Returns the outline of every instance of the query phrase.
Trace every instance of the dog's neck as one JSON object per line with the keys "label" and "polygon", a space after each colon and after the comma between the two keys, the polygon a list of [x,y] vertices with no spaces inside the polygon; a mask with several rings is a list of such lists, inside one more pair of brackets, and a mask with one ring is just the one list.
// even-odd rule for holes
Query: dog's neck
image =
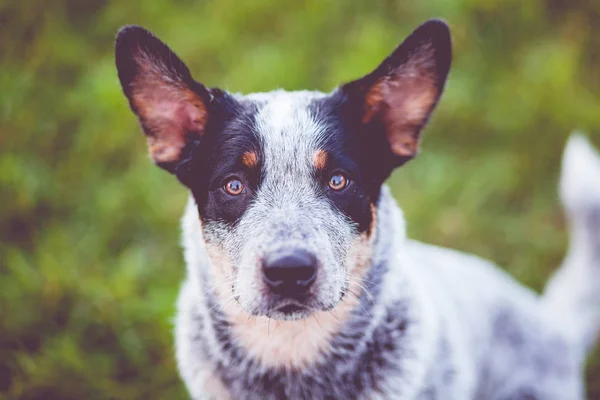
{"label": "dog's neck", "polygon": [[[377,362],[377,373],[393,354],[389,347],[397,346],[397,336],[407,331],[410,318],[408,309],[409,295],[405,298],[397,294],[402,291],[402,276],[395,271],[400,268],[398,255],[405,239],[404,222],[402,215],[388,189],[383,187],[379,201],[370,262],[362,283],[350,289],[355,295],[348,296],[330,312],[317,312],[307,319],[296,321],[280,321],[248,315],[234,302],[222,305],[210,289],[209,259],[203,246],[201,229],[195,205],[191,201],[184,219],[184,235],[189,284],[196,296],[192,310],[197,332],[203,339],[202,350],[224,382],[231,387],[248,385],[256,389],[256,382],[268,380],[272,384],[279,379],[312,379],[323,374],[336,374],[327,378],[331,381],[339,380],[340,387],[356,390],[367,383],[358,381],[351,383],[344,381],[352,378],[352,367],[364,366],[364,362]],[[346,372],[330,371],[327,366],[339,361],[350,367]],[[371,383],[376,377],[363,376]]]}

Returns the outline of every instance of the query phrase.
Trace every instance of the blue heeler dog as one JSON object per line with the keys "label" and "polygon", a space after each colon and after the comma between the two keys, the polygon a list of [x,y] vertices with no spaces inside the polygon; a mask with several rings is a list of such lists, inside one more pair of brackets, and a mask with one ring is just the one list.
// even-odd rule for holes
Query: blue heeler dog
{"label": "blue heeler dog", "polygon": [[420,26],[372,72],[329,93],[277,91],[244,95],[208,88],[194,80],[185,64],[163,43],[142,27],[123,27],[116,40],[116,63],[122,88],[147,137],[150,154],[157,165],[175,175],[191,192],[182,227],[188,275],[181,289],[176,326],[176,352],[180,372],[193,399],[580,399],[586,396],[582,378],[585,358],[600,329],[600,158],[583,137],[575,135],[566,146],[561,191],[570,221],[572,240],[569,254],[541,297],[523,287],[491,263],[468,255],[406,239],[403,215],[383,183],[392,171],[417,155],[420,133],[440,98],[451,64],[451,39],[446,23],[433,19]]}

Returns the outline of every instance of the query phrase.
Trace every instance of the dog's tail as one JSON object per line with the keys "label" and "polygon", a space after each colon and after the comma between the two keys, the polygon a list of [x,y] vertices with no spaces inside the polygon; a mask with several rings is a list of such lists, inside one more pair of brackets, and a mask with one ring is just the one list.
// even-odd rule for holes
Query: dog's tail
{"label": "dog's tail", "polygon": [[560,196],[567,215],[570,231],[570,243],[568,252],[561,266],[549,282],[542,299],[548,308],[551,319],[555,320],[577,345],[581,345],[583,351],[588,352],[600,335],[600,156],[584,136],[575,132],[568,141],[564,152],[560,182]]}

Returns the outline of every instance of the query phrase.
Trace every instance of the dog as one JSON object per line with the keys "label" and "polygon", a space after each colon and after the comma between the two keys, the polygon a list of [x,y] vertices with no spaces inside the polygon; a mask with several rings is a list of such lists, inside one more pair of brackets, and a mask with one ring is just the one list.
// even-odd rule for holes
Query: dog
{"label": "dog", "polygon": [[150,154],[156,164],[177,177],[191,192],[182,224],[187,277],[180,290],[175,332],[177,365],[192,399],[580,399],[584,397],[583,364],[600,331],[600,157],[582,135],[573,135],[566,147],[560,188],[572,231],[569,253],[541,296],[522,286],[494,265],[480,258],[406,239],[403,215],[384,183],[392,171],[417,155],[421,132],[442,95],[452,59],[450,30],[444,21],[430,20],[419,26],[373,72],[327,93],[277,91],[244,95],[209,88],[194,80],[186,65],[162,42],[142,27],[126,26],[116,35],[116,64],[122,88],[146,135]]}

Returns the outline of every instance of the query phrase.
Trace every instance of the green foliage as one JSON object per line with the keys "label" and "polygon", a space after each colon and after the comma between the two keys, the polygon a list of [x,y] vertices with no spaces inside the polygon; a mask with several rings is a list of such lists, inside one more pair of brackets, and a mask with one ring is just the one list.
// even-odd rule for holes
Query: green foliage
{"label": "green foliage", "polygon": [[[573,127],[585,130],[600,145],[600,6],[596,0],[516,0],[331,1],[313,0],[281,3],[270,0],[201,2],[154,0],[141,1],[9,0],[0,4],[0,399],[171,399],[187,397],[175,369],[171,331],[177,290],[184,270],[178,242],[178,221],[187,195],[172,177],[151,165],[146,154],[143,138],[121,92],[113,64],[113,37],[120,25],[132,23],[146,25],[171,45],[205,84],[243,92],[309,88],[325,90],[370,71],[420,22],[435,15],[446,18],[452,26],[456,56],[446,94],[426,132],[422,156],[394,174],[390,183],[407,216],[411,236],[492,258],[522,282],[539,290],[564,254],[567,238],[555,187],[563,143]],[[598,355],[588,368],[589,398],[600,397],[600,363]]]}

